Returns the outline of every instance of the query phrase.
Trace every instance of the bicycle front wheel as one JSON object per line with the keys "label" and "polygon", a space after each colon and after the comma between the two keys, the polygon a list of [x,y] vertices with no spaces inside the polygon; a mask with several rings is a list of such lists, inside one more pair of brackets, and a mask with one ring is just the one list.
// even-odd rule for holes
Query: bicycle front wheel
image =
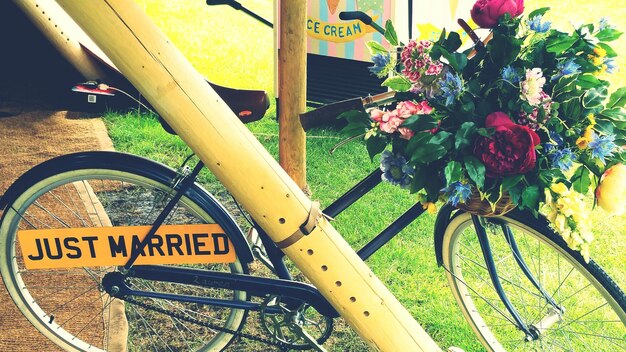
{"label": "bicycle front wheel", "polygon": [[[471,216],[466,213],[455,216],[445,231],[442,251],[445,269],[451,289],[465,317],[484,346],[490,351],[621,351],[626,350],[626,296],[606,273],[594,262],[586,263],[578,253],[569,249],[560,236],[550,229],[546,221],[535,219],[520,212],[515,215],[489,219],[483,219],[499,280],[505,293],[523,321],[535,336],[531,339],[522,331],[499,297],[489,273]],[[516,253],[507,239],[511,234],[519,249]],[[530,272],[525,273],[520,264],[521,258]],[[531,284],[533,276],[537,285]]]}
{"label": "bicycle front wheel", "polygon": [[[222,308],[160,299],[134,297],[133,304],[111,297],[103,290],[102,279],[107,274],[116,271],[117,267],[83,267],[79,268],[30,270],[26,269],[17,237],[18,230],[151,225],[174,194],[173,188],[178,174],[173,170],[145,159],[118,153],[97,152],[77,154],[54,159],[37,167],[17,181],[19,190],[7,204],[0,227],[0,272],[11,297],[28,320],[43,334],[65,350],[74,351],[128,350],[135,351],[220,351],[233,339],[233,334],[214,327],[237,331],[244,322],[246,311],[241,309]],[[177,225],[192,224],[222,224],[228,215],[218,202],[195,184],[179,201],[164,223]],[[135,290],[242,301],[248,299],[245,292],[220,290],[187,285],[128,278],[125,282]],[[247,268],[238,257],[232,264],[189,265],[199,269],[239,273],[247,273]],[[70,247],[50,244],[48,255],[59,255]]]}

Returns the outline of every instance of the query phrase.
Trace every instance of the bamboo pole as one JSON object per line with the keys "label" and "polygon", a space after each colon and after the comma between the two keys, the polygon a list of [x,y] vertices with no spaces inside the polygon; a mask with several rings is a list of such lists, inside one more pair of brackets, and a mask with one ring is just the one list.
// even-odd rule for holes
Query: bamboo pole
{"label": "bamboo pole", "polygon": [[278,80],[279,98],[278,103],[279,123],[279,158],[280,164],[301,189],[308,191],[306,179],[306,137],[298,116],[306,110],[306,58],[307,54],[306,25],[307,4],[305,0],[281,0],[279,4],[279,43],[280,47],[278,53]]}
{"label": "bamboo pole", "polygon": [[[63,7],[83,28],[124,74],[146,98],[271,237],[276,243],[290,238],[308,218],[313,204],[293,181],[182,55],[163,35],[137,5],[128,0],[58,0]],[[438,347],[406,310],[362,261],[333,227],[322,217],[314,231],[285,249],[286,253],[363,339],[373,348],[384,351],[438,351]]]}
{"label": "bamboo pole", "polygon": [[99,65],[81,46],[81,40],[89,42],[89,40],[75,23],[68,17],[54,0],[14,0],[15,4],[30,18],[33,23],[59,52],[84,78],[93,80],[105,78],[105,73],[101,69]]}

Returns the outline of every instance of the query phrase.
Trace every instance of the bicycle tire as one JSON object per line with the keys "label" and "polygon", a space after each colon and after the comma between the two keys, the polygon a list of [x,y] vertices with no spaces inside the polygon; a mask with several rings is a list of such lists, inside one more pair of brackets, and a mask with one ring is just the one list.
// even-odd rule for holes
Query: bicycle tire
{"label": "bicycle tire", "polygon": [[[602,351],[626,350],[626,297],[623,292],[598,264],[591,260],[588,264],[578,252],[570,250],[560,236],[552,230],[544,218],[537,219],[522,211],[514,211],[504,216],[492,219],[484,218],[496,268],[504,290],[526,324],[530,327],[538,328],[540,338],[528,341],[524,332],[518,329],[513,318],[499,298],[488,273],[471,216],[466,213],[457,213],[446,228],[442,244],[443,263],[451,290],[463,314],[484,347],[489,351]],[[520,248],[520,252],[539,283],[564,311],[558,314],[523,273],[516,261],[503,235],[505,226],[511,230]]]}
{"label": "bicycle tire", "polygon": [[[100,285],[103,274],[118,269],[101,267],[93,268],[26,270],[22,265],[21,250],[17,244],[16,233],[19,228],[56,227],[70,226],[75,227],[111,226],[150,225],[172,193],[172,180],[178,175],[174,170],[140,157],[114,152],[90,152],[68,155],[51,160],[36,167],[19,179],[3,199],[6,206],[0,225],[0,247],[4,254],[0,258],[0,272],[11,297],[25,317],[43,334],[63,349],[70,351],[105,350],[120,342],[120,338],[113,336],[112,322],[107,322],[111,315],[112,306],[119,308],[119,301],[103,293]],[[191,325],[180,319],[153,311],[141,306],[126,303],[122,309],[128,322],[126,345],[129,351],[177,351],[181,350],[216,351],[224,349],[233,339],[234,335],[198,325]],[[227,212],[217,201],[198,185],[194,184],[181,199],[172,213],[166,220],[165,224],[218,223],[225,229],[233,229],[235,223]],[[210,307],[193,304],[145,298],[141,303],[153,305],[192,319],[207,321],[237,332],[245,322],[247,310]],[[223,292],[213,289],[134,279],[127,279],[133,287],[149,289],[154,291],[213,297]],[[231,264],[210,264],[200,265],[206,269],[248,274],[247,261],[240,257],[250,257],[248,248],[241,245],[245,239],[236,239],[232,236],[243,236],[237,226],[237,231],[225,231],[235,245],[236,261]],[[89,191],[106,215],[88,216],[77,191],[78,187]],[[248,300],[246,292],[232,291],[222,298],[237,300]],[[94,315],[88,317],[83,316],[88,311]]]}

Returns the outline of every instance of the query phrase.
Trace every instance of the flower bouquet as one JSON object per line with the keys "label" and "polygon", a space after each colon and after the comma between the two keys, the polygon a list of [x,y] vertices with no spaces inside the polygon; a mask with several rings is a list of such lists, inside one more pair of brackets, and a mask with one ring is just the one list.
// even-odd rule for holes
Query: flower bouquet
{"label": "flower bouquet", "polygon": [[[441,200],[464,209],[489,209],[483,215],[499,215],[515,207],[533,212],[537,216],[541,211],[572,249],[580,250],[585,258],[589,258],[589,244],[592,238],[585,195],[593,191],[598,205],[611,212],[621,213],[625,210],[626,196],[625,136],[626,126],[626,87],[609,92],[609,83],[603,76],[616,70],[615,51],[607,44],[622,35],[604,19],[598,23],[574,26],[567,32],[551,28],[551,24],[543,19],[549,8],[538,9],[524,16],[523,0],[477,0],[471,11],[471,17],[478,26],[492,30],[487,41],[459,53],[462,42],[458,33],[443,31],[438,41],[412,40],[405,45],[400,44],[391,21],[386,24],[385,37],[394,49],[389,50],[377,42],[367,43],[376,64],[369,69],[380,77],[387,77],[383,84],[396,92],[397,103],[366,111],[348,111],[341,116],[349,122],[343,131],[351,137],[364,134],[367,150],[372,159],[380,153],[383,179],[418,194],[425,208],[434,209],[434,203]],[[482,202],[484,206],[472,207],[475,202]]]}

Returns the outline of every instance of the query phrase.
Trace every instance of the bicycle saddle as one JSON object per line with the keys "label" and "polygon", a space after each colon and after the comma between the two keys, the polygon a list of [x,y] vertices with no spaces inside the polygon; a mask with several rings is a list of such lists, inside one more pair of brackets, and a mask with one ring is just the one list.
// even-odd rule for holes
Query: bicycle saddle
{"label": "bicycle saddle", "polygon": [[[262,118],[270,105],[268,94],[264,91],[260,90],[251,90],[237,89],[221,86],[213,83],[207,80],[207,82],[226,103],[239,118],[244,123],[254,122]],[[159,120],[166,131],[172,134],[176,134],[166,121],[159,116]]]}

